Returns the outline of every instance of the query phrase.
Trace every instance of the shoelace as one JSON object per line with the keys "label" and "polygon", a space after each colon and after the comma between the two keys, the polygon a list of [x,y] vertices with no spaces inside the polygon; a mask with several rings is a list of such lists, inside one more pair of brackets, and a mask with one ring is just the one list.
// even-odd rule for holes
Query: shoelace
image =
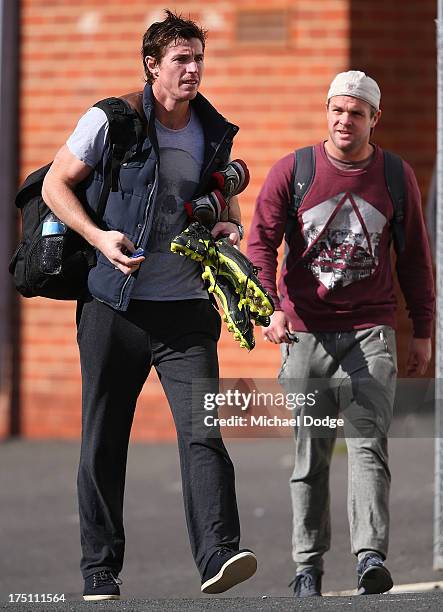
{"label": "shoelace", "polygon": [[364,557],[361,566],[359,567],[359,571],[360,575],[364,573],[369,566],[383,566],[383,560],[378,556],[369,554]]}
{"label": "shoelace", "polygon": [[97,573],[93,575],[93,588],[98,588],[104,586],[108,584],[112,584],[121,585],[122,581],[114,576],[109,570],[104,570]]}
{"label": "shoelace", "polygon": [[315,588],[315,579],[311,574],[306,572],[307,573],[301,573],[295,576],[295,578],[289,583],[288,587],[294,586],[294,594],[301,582],[303,586],[307,591],[314,586]]}
{"label": "shoelace", "polygon": [[[258,274],[258,272],[263,268],[252,265],[251,269],[247,275],[243,293],[240,295],[239,300],[246,298],[247,294],[248,284],[251,279],[251,275],[254,274],[256,277]],[[219,252],[217,244],[218,243],[213,240],[212,246],[213,246],[217,256],[218,267],[217,268],[217,275],[218,277],[219,265]],[[212,234],[211,237],[212,239]]]}
{"label": "shoelace", "polygon": [[224,546],[226,547],[223,547],[219,548],[215,554],[218,556],[221,556],[227,554],[231,554],[234,552],[231,548]]}
{"label": "shoelace", "polygon": [[[215,281],[214,290],[216,286],[217,286],[220,268],[220,264],[219,251],[218,246],[212,234],[208,231],[209,238],[207,242],[203,241],[204,246],[207,260],[209,260],[210,256],[210,246],[213,248],[216,254],[217,263],[217,267],[215,275]],[[196,231],[197,236],[199,231]]]}
{"label": "shoelace", "polygon": [[260,267],[252,266],[252,269],[249,273],[246,278],[245,288],[244,293],[246,297],[247,293],[248,284],[251,278],[251,274],[253,274],[257,277],[258,273],[262,268]]}
{"label": "shoelace", "polygon": [[[215,277],[215,283],[214,288],[217,286],[219,274],[220,266],[219,249],[217,243],[211,233],[211,246],[213,247],[216,254],[217,262],[217,267]],[[247,318],[248,325],[250,328],[251,323],[250,308],[244,303],[244,311]],[[246,279],[245,288],[243,293],[239,296],[239,301],[247,296],[247,291],[248,281],[250,277],[249,274]],[[207,251],[210,250],[206,247]]]}

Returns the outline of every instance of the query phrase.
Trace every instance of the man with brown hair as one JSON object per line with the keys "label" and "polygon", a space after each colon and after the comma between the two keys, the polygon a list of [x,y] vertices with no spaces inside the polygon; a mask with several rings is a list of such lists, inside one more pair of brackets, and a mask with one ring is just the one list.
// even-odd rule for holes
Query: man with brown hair
{"label": "man with brown hair", "polygon": [[[237,127],[224,119],[198,91],[203,73],[206,33],[197,25],[166,10],[165,20],[152,24],[143,37],[142,57],[147,83],[143,92],[126,97],[134,104],[147,127],[144,137],[125,159],[119,171],[118,189],[109,195],[101,227],[95,224],[73,192],[74,186],[92,176],[85,194],[92,211],[98,200],[105,168],[111,157],[106,116],[101,109],[93,107],[82,117],[66,144],[59,151],[44,183],[43,197],[55,214],[97,249],[98,259],[88,278],[90,297],[78,305],[78,332],[83,384],[82,444],[78,480],[82,556],[81,569],[85,581],[84,596],[85,600],[116,599],[120,596],[118,575],[122,569],[124,552],[123,501],[128,442],[137,398],[153,364],[169,401],[177,430],[186,518],[193,555],[202,579],[201,590],[206,593],[219,593],[250,577],[256,570],[256,556],[249,550],[239,550],[240,533],[235,491],[233,466],[220,436],[197,435],[193,428],[193,412],[202,410],[192,393],[192,379],[207,379],[212,391],[217,389],[218,372],[217,343],[220,332],[220,318],[208,298],[197,262],[170,253],[170,242],[189,222],[184,203],[206,193],[212,174],[226,166]],[[212,230],[214,237],[228,234],[234,244],[239,242],[240,210],[234,197]]]}
{"label": "man with brown hair", "polygon": [[[262,267],[261,280],[273,299],[276,307],[269,326],[263,330],[265,340],[282,346],[281,380],[284,386],[303,392],[325,381],[326,392],[319,394],[313,409],[301,408],[301,425],[295,432],[295,467],[290,481],[293,512],[293,558],[296,564],[294,594],[298,597],[320,596],[324,555],[330,548],[329,469],[337,431],[313,431],[303,426],[304,416],[336,417],[340,410],[344,415],[349,469],[349,493],[348,504],[352,552],[357,556],[357,585],[359,594],[380,593],[391,589],[393,581],[385,564],[389,539],[389,499],[390,477],[387,438],[393,410],[397,370],[395,327],[396,304],[390,248],[393,236],[397,244],[396,270],[413,325],[408,362],[408,376],[424,375],[430,361],[434,303],[432,268],[417,183],[412,168],[398,157],[398,177],[406,188],[402,223],[396,211],[386,172],[389,157],[372,141],[373,131],[380,119],[380,89],[374,79],[355,69],[336,75],[329,88],[326,110],[328,138],[310,149],[312,174],[297,181],[298,159],[292,152],[277,162],[270,171],[258,197],[247,253],[255,265]],[[287,250],[276,295],[277,250],[285,236]]]}

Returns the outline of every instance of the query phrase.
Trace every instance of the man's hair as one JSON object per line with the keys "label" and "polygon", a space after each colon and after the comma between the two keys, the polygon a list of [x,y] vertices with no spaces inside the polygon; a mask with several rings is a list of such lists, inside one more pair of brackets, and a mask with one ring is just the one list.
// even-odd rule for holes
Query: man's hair
{"label": "man's hair", "polygon": [[[368,104],[370,108],[370,118],[372,119],[375,115],[378,112],[376,108],[368,102]],[[327,102],[327,108],[329,108],[331,98]]]}
{"label": "man's hair", "polygon": [[188,40],[195,38],[200,39],[204,51],[207,31],[198,26],[195,22],[189,19],[184,19],[180,16],[165,8],[166,17],[163,21],[153,23],[144,34],[141,52],[143,64],[147,82],[152,83],[154,79],[145,62],[145,56],[152,56],[158,64],[163,57],[169,44],[181,40]]}

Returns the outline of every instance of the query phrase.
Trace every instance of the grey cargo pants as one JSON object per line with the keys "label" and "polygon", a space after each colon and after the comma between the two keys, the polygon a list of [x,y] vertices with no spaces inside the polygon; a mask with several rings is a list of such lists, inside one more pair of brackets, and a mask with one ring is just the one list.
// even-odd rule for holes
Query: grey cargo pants
{"label": "grey cargo pants", "polygon": [[[318,391],[320,381],[321,387],[315,406],[301,408],[299,414],[335,418],[340,415],[345,421],[344,430],[348,452],[348,511],[352,552],[357,555],[364,550],[375,550],[386,558],[389,533],[389,492],[391,479],[388,463],[387,436],[392,416],[397,369],[395,331],[387,326],[377,326],[367,329],[349,332],[317,333],[298,332],[299,343],[282,346],[282,366],[279,378],[285,389],[305,393]],[[299,569],[311,565],[323,568],[323,555],[330,547],[329,469],[337,430],[330,430],[325,434],[311,428],[301,426],[295,433],[295,466],[290,481],[293,515],[293,558]]]}

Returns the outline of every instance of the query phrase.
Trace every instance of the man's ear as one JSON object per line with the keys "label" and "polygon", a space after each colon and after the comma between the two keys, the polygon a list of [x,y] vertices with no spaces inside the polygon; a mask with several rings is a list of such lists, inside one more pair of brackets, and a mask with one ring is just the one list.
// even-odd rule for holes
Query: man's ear
{"label": "man's ear", "polygon": [[372,118],[371,127],[372,129],[375,128],[375,127],[379,121],[382,113],[383,112],[379,109]]}
{"label": "man's ear", "polygon": [[155,58],[151,56],[146,56],[145,59],[145,63],[147,68],[150,73],[154,78],[158,77],[158,66],[157,62]]}

